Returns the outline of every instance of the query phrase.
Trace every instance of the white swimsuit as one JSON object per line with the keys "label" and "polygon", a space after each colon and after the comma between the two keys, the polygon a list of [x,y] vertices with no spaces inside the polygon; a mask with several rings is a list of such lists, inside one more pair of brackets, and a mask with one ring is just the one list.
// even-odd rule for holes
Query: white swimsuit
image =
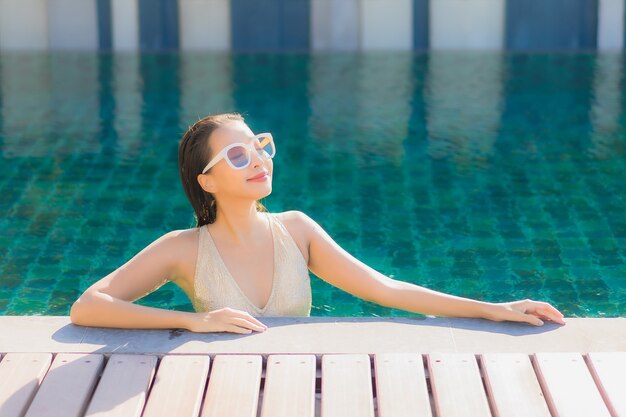
{"label": "white swimsuit", "polygon": [[243,292],[228,270],[218,250],[206,225],[200,227],[197,259],[194,280],[194,296],[191,301],[196,312],[209,311],[226,307],[246,311],[253,316],[310,316],[312,299],[309,273],[307,264],[294,240],[280,220],[269,212],[260,212],[268,217],[271,229],[274,246],[274,273],[271,294],[267,303],[262,309],[253,304]]}

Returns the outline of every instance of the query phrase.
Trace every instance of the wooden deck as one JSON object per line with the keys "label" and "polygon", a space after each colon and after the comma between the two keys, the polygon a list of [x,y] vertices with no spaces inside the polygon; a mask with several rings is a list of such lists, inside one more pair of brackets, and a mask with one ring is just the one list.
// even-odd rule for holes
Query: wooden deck
{"label": "wooden deck", "polygon": [[160,416],[246,417],[257,416],[285,417],[400,416],[459,416],[566,416],[597,417],[626,416],[626,352],[596,352],[587,354],[548,352],[529,355],[521,353],[491,353],[476,355],[469,353],[416,353],[379,354],[271,355],[266,357],[250,354],[199,355],[171,354],[160,356],[141,354],[27,353],[6,353],[0,363],[0,416],[31,417],[115,416],[119,417]]}
{"label": "wooden deck", "polygon": [[[147,333],[176,339],[172,330],[125,331],[52,324],[53,338],[61,339],[68,349],[37,351],[37,344],[30,340],[28,349],[19,347],[25,340],[7,339],[6,323],[15,320],[0,321],[3,338],[0,343],[0,417],[157,416],[177,417],[194,416],[346,417],[437,416],[493,416],[626,417],[626,352],[623,348],[624,320],[616,319],[613,345],[603,341],[604,351],[579,351],[547,349],[543,351],[512,351],[525,342],[518,335],[507,353],[486,348],[478,352],[451,350],[428,341],[423,347],[416,342],[414,351],[383,350],[333,353],[328,351],[284,353],[284,349],[265,349],[257,353],[232,351],[243,341],[271,337],[272,320],[263,319],[270,327],[267,332],[243,336],[231,334],[185,334],[193,339],[216,340],[223,338],[231,344],[231,349],[154,352],[149,347],[137,345],[125,352],[115,347],[131,333],[144,337]],[[78,349],[91,331],[109,333],[113,342],[104,349],[94,349],[90,352]],[[526,327],[529,343],[540,328]],[[283,346],[298,342],[291,339],[282,339]],[[549,330],[562,333],[567,325]],[[475,333],[479,340],[491,335]],[[368,340],[359,340],[360,345],[368,346]],[[34,332],[41,324],[34,319]],[[348,334],[355,329],[344,328],[342,332]],[[67,336],[78,331],[76,340]]]}

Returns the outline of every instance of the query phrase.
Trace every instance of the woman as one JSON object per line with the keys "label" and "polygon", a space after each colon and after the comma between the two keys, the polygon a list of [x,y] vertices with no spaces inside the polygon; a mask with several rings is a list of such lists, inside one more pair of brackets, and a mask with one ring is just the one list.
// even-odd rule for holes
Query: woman
{"label": "woman", "polygon": [[[311,305],[310,271],[327,282],[360,298],[392,308],[429,315],[484,318],[496,321],[519,321],[541,326],[544,318],[564,325],[563,315],[548,303],[528,300],[500,303],[490,303],[445,294],[385,276],[356,259],[338,245],[317,223],[302,212],[269,213],[257,200],[270,194],[275,148],[271,133],[254,134],[237,112],[208,116],[198,121],[183,135],[179,147],[179,173],[185,192],[195,212],[197,227],[172,231],[157,239],[123,265],[88,288],[71,307],[71,322],[79,325],[124,328],[183,328],[195,332],[223,332],[246,333],[265,330],[267,326],[256,318],[260,316],[309,316]],[[196,312],[185,312],[143,306],[132,303],[169,281],[175,282],[189,296]]]}

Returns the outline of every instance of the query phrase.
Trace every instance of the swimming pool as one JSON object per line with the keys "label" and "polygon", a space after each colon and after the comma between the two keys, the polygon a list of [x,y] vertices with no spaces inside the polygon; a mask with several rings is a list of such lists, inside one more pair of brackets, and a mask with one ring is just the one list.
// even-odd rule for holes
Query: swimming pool
{"label": "swimming pool", "polygon": [[[346,250],[381,273],[452,294],[494,302],[528,298],[550,301],[568,317],[622,317],[626,311],[626,100],[622,54],[570,53],[394,52],[344,53],[169,53],[155,54],[57,53],[4,53],[0,57],[0,314],[67,315],[72,302],[92,283],[114,270],[163,233],[193,226],[193,213],[180,184],[177,169],[177,143],[187,126],[206,113],[240,111],[254,131],[272,131],[277,144],[272,194],[261,202],[271,211],[302,210],[317,221]],[[415,314],[363,301],[331,286],[312,274],[313,316],[410,316]],[[187,296],[171,282],[137,302],[144,305],[193,311]]]}

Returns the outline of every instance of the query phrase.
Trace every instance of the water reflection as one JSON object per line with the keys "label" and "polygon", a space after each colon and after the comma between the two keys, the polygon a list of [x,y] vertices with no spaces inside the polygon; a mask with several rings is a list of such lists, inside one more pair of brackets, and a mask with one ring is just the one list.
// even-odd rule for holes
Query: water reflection
{"label": "water reflection", "polygon": [[142,121],[141,112],[143,100],[141,92],[142,82],[140,71],[140,56],[133,53],[118,53],[113,56],[113,83],[112,92],[115,104],[115,110],[112,121],[113,127],[117,135],[117,151],[123,158],[132,160],[137,158],[141,151],[141,133]]}
{"label": "water reflection", "polygon": [[97,54],[89,53],[59,53],[54,55],[34,54],[10,54],[0,60],[0,83],[2,99],[2,114],[4,134],[3,155],[8,158],[21,157],[39,158],[52,155],[70,155],[74,153],[100,153],[99,136],[100,132],[99,67],[99,59]]}
{"label": "water reflection", "polygon": [[602,53],[596,56],[595,61],[593,89],[593,99],[591,109],[591,116],[593,127],[593,132],[591,136],[591,143],[587,152],[596,159],[610,159],[618,155],[624,155],[625,151],[624,141],[620,137],[620,116],[622,112],[622,92],[621,88],[623,77],[623,54]]}
{"label": "water reflection", "polygon": [[430,54],[426,87],[424,95],[427,111],[428,141],[428,156],[436,159],[451,157],[457,164],[484,166],[484,162],[494,154],[493,146],[498,136],[503,102],[503,55],[498,53],[479,53],[470,54],[438,52]]}

